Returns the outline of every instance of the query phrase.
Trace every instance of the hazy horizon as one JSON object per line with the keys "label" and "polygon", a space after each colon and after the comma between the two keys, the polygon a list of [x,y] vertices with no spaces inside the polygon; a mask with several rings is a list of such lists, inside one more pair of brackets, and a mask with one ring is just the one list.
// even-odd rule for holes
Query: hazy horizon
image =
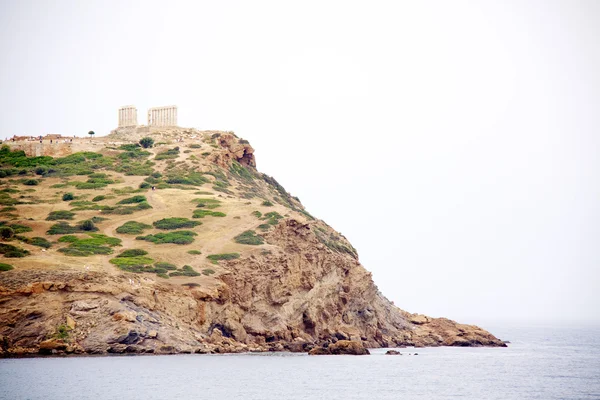
{"label": "hazy horizon", "polygon": [[148,107],[177,104],[180,126],[233,131],[254,145],[259,170],[275,177],[292,195],[298,196],[309,212],[345,235],[358,250],[361,262],[370,271],[383,294],[404,310],[473,323],[514,320],[535,323],[570,321],[600,322],[600,253],[599,246],[600,151],[600,3],[592,1],[426,2],[305,2],[291,5],[273,1],[246,2],[70,1],[0,1],[0,107],[0,137],[54,133],[83,136],[93,129],[99,137],[116,128],[118,107],[132,103],[138,109],[138,124],[145,124]]}

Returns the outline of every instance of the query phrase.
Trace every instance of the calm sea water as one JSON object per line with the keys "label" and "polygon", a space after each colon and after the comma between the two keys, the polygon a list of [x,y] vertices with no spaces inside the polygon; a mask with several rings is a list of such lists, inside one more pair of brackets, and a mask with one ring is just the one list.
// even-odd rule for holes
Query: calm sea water
{"label": "calm sea water", "polygon": [[[447,348],[401,349],[403,356],[385,356],[383,349],[373,350],[371,356],[312,356],[284,353],[266,354],[144,356],[13,359],[0,360],[0,399],[162,399],[328,399],[503,399],[600,399],[600,328],[502,328],[493,330],[497,335],[512,342],[508,348]],[[416,351],[418,355],[407,355]]]}

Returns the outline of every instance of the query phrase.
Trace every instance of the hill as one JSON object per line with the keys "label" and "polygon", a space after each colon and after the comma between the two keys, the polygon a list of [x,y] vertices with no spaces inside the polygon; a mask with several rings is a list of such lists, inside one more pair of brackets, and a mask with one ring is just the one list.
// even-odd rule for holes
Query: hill
{"label": "hill", "polygon": [[13,142],[0,148],[0,262],[0,355],[75,353],[150,353],[270,351],[307,351],[315,346],[348,338],[370,347],[435,346],[504,346],[500,340],[478,327],[410,313],[395,307],[379,292],[349,241],[324,222],[315,218],[273,178],[257,171],[253,147],[232,133],[174,128],[148,134],[155,142],[153,147],[143,148],[137,142],[144,136],[123,129],[106,137],[49,143]]}

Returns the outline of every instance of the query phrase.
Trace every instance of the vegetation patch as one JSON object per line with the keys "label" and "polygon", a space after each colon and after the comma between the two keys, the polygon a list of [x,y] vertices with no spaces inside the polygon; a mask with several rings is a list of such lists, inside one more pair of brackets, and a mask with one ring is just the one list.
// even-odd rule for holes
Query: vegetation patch
{"label": "vegetation patch", "polygon": [[30,252],[22,248],[7,244],[3,243],[0,243],[0,254],[2,254],[7,258],[20,258],[25,257],[25,256],[30,254]]}
{"label": "vegetation patch", "polygon": [[15,268],[12,265],[4,263],[0,263],[0,271],[9,271],[13,269]]}
{"label": "vegetation patch", "polygon": [[214,264],[218,264],[218,261],[225,260],[231,260],[240,258],[240,254],[238,253],[221,253],[223,254],[218,254],[208,255],[207,258],[208,259]]}
{"label": "vegetation patch", "polygon": [[137,195],[130,198],[123,199],[118,202],[117,204],[135,204],[145,202],[147,202],[147,200],[145,196],[141,195]]}
{"label": "vegetation patch", "polygon": [[205,210],[202,209],[198,210],[194,210],[192,218],[203,218],[206,216],[221,217],[225,217],[226,215],[225,213],[212,211],[210,210]]}
{"label": "vegetation patch", "polygon": [[31,227],[19,224],[13,224],[7,225],[7,221],[0,221],[0,227],[6,227],[4,226],[11,228],[15,234],[30,232],[33,230]]}
{"label": "vegetation patch", "polygon": [[250,245],[259,245],[264,244],[264,240],[261,236],[257,236],[255,231],[251,230],[247,230],[234,238],[235,243]]}
{"label": "vegetation patch", "polygon": [[92,200],[94,202],[96,202],[101,201],[106,199],[106,196],[104,195],[97,195],[99,196],[95,196]]}
{"label": "vegetation patch", "polygon": [[35,246],[41,247],[47,249],[51,247],[53,244],[46,239],[42,237],[33,237],[31,238],[23,236],[16,236],[16,238],[24,243]]}
{"label": "vegetation patch", "polygon": [[182,231],[177,231],[165,233],[158,233],[153,235],[141,236],[136,237],[136,240],[143,240],[151,242],[157,244],[165,244],[170,243],[183,245],[192,243],[194,240],[194,236],[198,236],[195,232],[184,230]]}
{"label": "vegetation patch", "polygon": [[260,219],[268,221],[267,222],[267,224],[272,225],[276,225],[278,224],[280,219],[283,219],[283,216],[276,212],[269,212],[264,214],[264,216]]}
{"label": "vegetation patch", "polygon": [[189,254],[194,255],[198,255],[202,254],[201,251],[197,250],[190,250],[186,252]]}
{"label": "vegetation patch", "polygon": [[266,200],[261,203],[263,204],[261,205],[270,207],[274,205],[271,201],[267,200]]}
{"label": "vegetation patch", "polygon": [[218,207],[221,205],[221,201],[216,199],[206,198],[196,198],[198,199],[193,199],[192,202],[197,203],[196,207],[198,208],[202,208],[213,209]]}
{"label": "vegetation patch", "polygon": [[71,234],[79,232],[79,228],[78,227],[69,225],[67,222],[59,222],[59,223],[52,225],[48,231],[46,232],[48,235],[67,234]]}
{"label": "vegetation patch", "polygon": [[177,267],[173,264],[166,262],[158,262],[154,264],[155,267],[167,270],[177,270]]}
{"label": "vegetation patch", "polygon": [[136,234],[138,235],[143,233],[147,229],[151,229],[152,227],[151,225],[142,223],[135,221],[128,221],[116,229],[116,232],[120,234]]}
{"label": "vegetation patch", "polygon": [[184,228],[192,228],[196,226],[201,225],[201,222],[195,221],[190,220],[186,218],[176,217],[166,218],[153,222],[153,226],[158,229],[167,230],[172,230]]}
{"label": "vegetation patch", "polygon": [[156,160],[175,159],[179,156],[179,147],[174,147],[176,148],[166,150],[158,153],[155,157],[154,159]]}
{"label": "vegetation patch", "polygon": [[262,217],[262,213],[259,211],[254,211],[253,210],[252,215],[260,219]]}
{"label": "vegetation patch", "polygon": [[58,251],[70,256],[89,256],[97,254],[102,254],[106,255],[114,253],[112,247],[121,245],[121,239],[111,237],[101,234],[94,234],[90,233],[88,238],[82,238],[72,235],[67,235],[59,238],[58,242],[63,243],[69,243],[68,247],[59,249]]}
{"label": "vegetation patch", "polygon": [[203,269],[202,273],[207,276],[214,274],[216,272],[212,269],[208,268],[204,269]]}
{"label": "vegetation patch", "polygon": [[152,207],[146,202],[137,203],[135,206],[125,206],[109,207],[102,209],[101,214],[105,214],[128,215],[141,210],[151,209]]}
{"label": "vegetation patch", "polygon": [[173,277],[176,276],[184,276],[193,277],[201,275],[201,274],[195,271],[192,267],[188,265],[184,265],[180,270],[169,273],[169,276]]}
{"label": "vegetation patch", "polygon": [[75,215],[76,214],[72,212],[67,210],[60,210],[56,211],[52,211],[47,217],[46,220],[50,221],[55,220],[70,220],[74,219]]}

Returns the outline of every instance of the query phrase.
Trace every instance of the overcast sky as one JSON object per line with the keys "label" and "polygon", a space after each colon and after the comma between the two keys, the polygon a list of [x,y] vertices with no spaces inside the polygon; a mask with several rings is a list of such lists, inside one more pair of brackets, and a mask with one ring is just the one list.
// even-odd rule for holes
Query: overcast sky
{"label": "overcast sky", "polygon": [[352,242],[383,293],[402,309],[469,322],[512,320],[530,322],[554,320],[600,321],[600,1],[299,1],[0,1],[0,137],[54,133],[85,135],[90,129],[103,136],[116,127],[118,106],[134,104],[142,124],[148,107],[176,104],[181,126],[234,131],[255,146],[258,169],[273,176],[314,214],[340,231]]}

